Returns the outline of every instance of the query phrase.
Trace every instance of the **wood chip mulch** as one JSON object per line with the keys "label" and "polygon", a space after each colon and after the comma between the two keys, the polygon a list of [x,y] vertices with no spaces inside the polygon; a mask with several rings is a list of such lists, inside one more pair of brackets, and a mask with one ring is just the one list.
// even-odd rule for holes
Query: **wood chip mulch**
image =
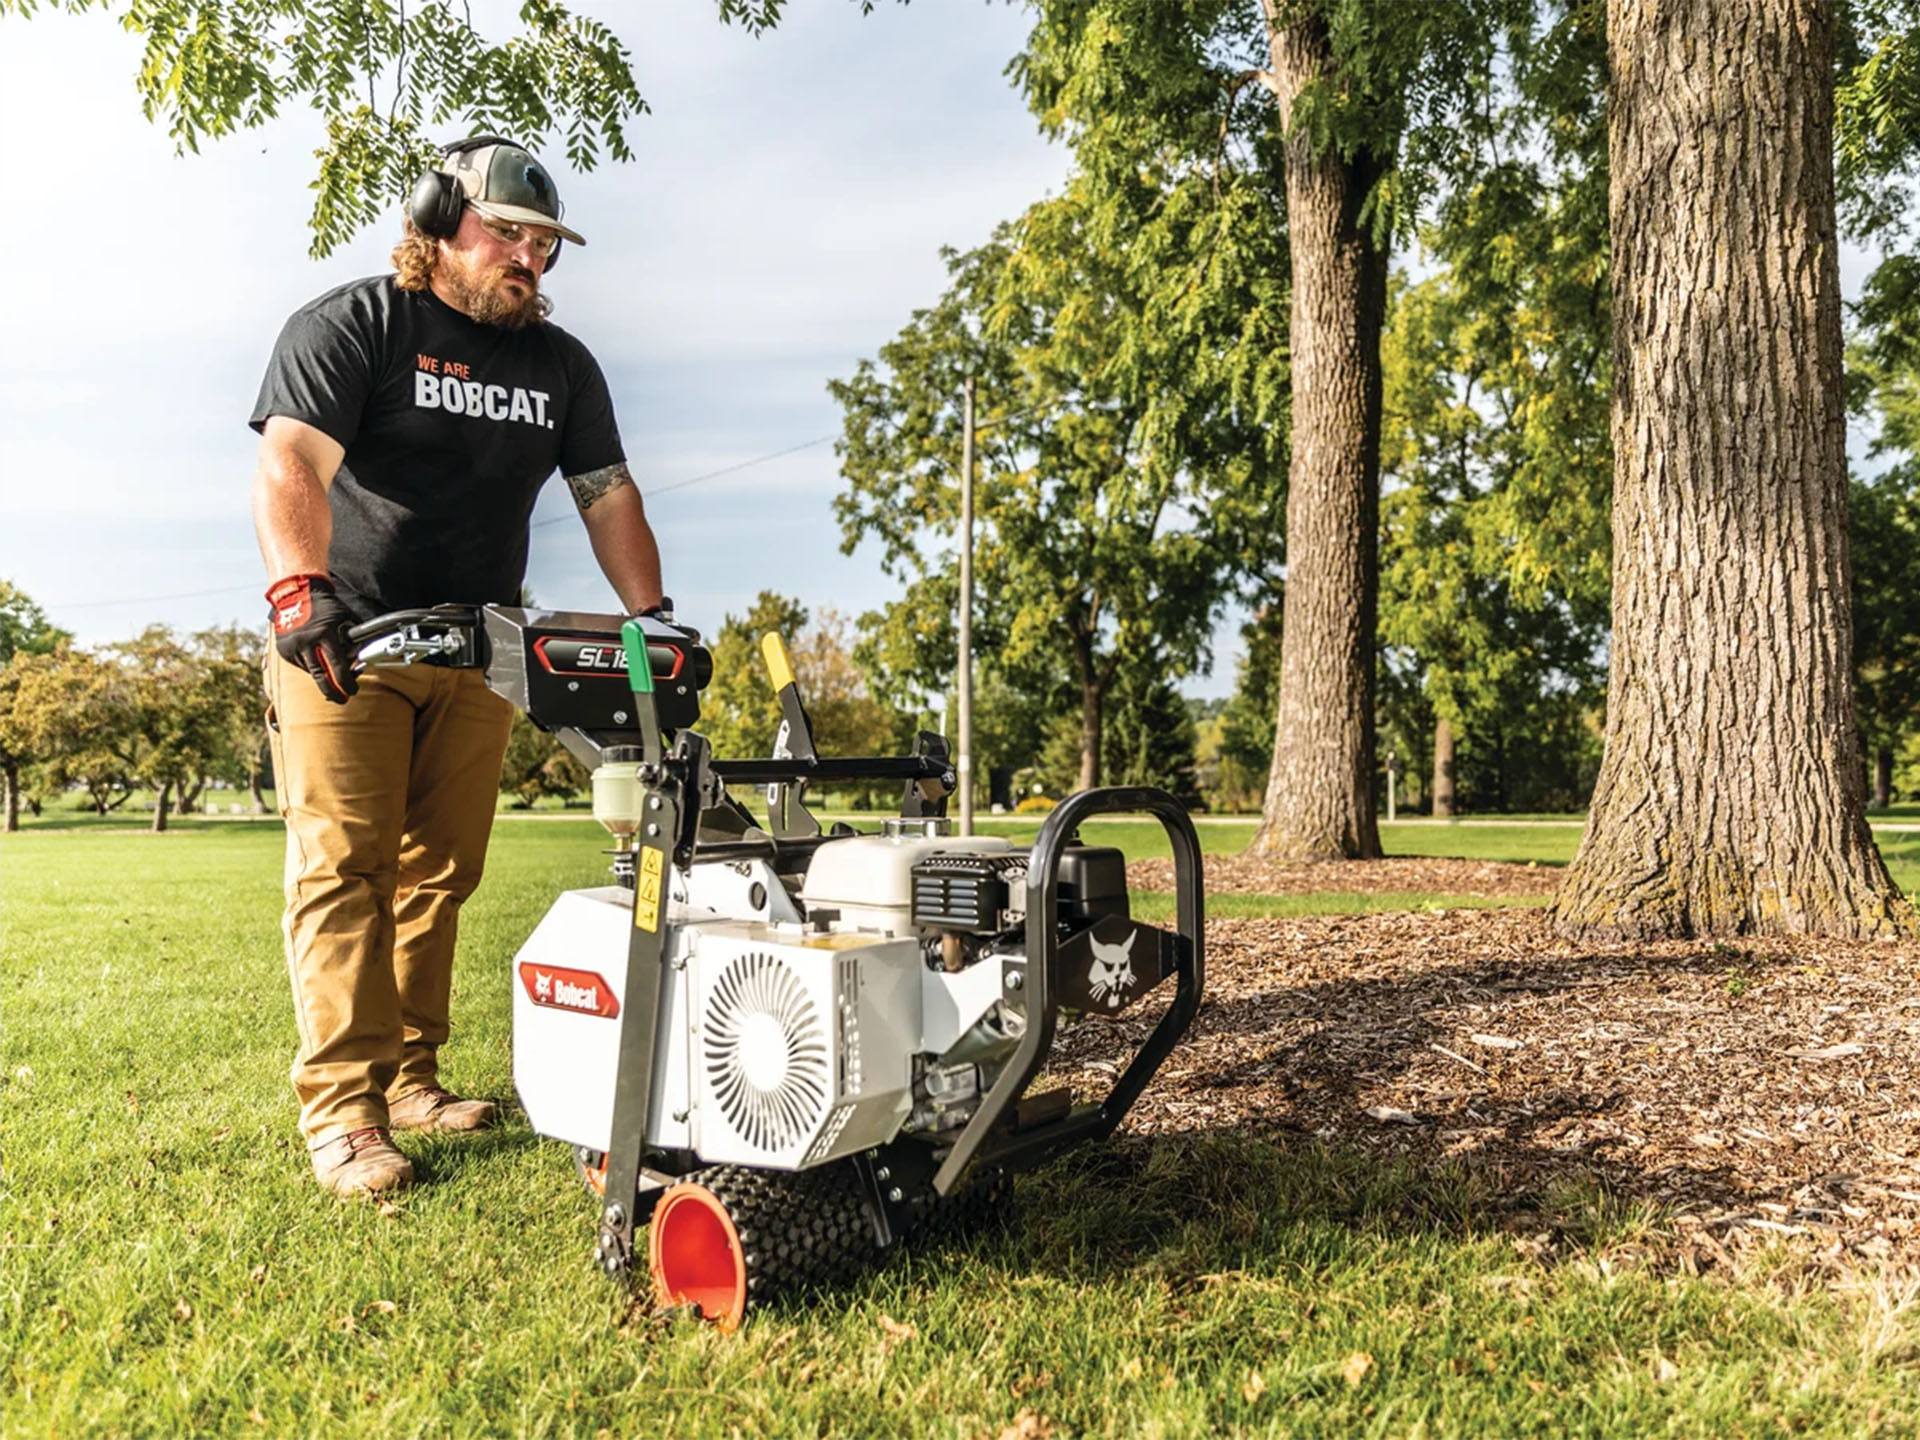
{"label": "wood chip mulch", "polygon": [[[1365,861],[1283,864],[1248,856],[1210,855],[1204,856],[1205,885],[1209,894],[1408,893],[1444,894],[1492,899],[1549,898],[1563,872],[1559,867],[1494,861],[1409,857]],[[1136,861],[1127,866],[1130,889],[1170,892],[1174,883],[1171,859]]]}
{"label": "wood chip mulch", "polygon": [[[1128,1117],[1133,1132],[1253,1131],[1318,1139],[1424,1163],[1490,1164],[1521,1206],[1560,1179],[1596,1180],[1621,1197],[1657,1205],[1668,1251],[1690,1270],[1725,1264],[1786,1238],[1812,1258],[1845,1267],[1864,1259],[1920,1264],[1920,945],[1799,939],[1576,946],[1554,936],[1543,911],[1512,909],[1212,921],[1208,926],[1207,999],[1188,1041],[1171,1056]],[[1110,1086],[1116,1044],[1138,1044],[1165,1002],[1152,997],[1113,1020],[1084,1019],[1062,1027],[1051,1069],[1081,1089]]]}

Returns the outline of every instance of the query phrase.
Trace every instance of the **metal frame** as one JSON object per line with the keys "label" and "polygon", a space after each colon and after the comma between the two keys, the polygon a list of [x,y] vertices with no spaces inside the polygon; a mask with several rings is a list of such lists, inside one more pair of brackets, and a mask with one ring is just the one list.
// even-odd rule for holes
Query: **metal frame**
{"label": "metal frame", "polygon": [[[940,1165],[932,1184],[942,1196],[953,1193],[974,1163],[1027,1166],[1075,1141],[1109,1135],[1190,1025],[1204,989],[1204,918],[1200,849],[1191,818],[1170,794],[1150,787],[1115,787],[1079,792],[1052,811],[1035,840],[1029,860],[1023,990],[1028,1024],[1015,1052]],[[1095,814],[1144,813],[1159,819],[1171,842],[1176,873],[1177,919],[1174,966],[1178,987],[1169,1008],[1102,1101],[1073,1107],[1064,1114],[1024,1129],[1000,1126],[1012,1114],[1051,1050],[1059,1006],[1061,945],[1057,918],[1059,857],[1082,821]]]}

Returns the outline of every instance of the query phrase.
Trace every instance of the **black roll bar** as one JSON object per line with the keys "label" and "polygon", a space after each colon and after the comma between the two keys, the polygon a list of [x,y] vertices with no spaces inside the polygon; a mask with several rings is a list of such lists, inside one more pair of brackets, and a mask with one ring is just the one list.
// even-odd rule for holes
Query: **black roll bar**
{"label": "black roll bar", "polygon": [[[1025,987],[1028,999],[1026,1029],[1012,1057],[940,1165],[932,1183],[941,1196],[951,1194],[972,1164],[1026,1164],[1082,1138],[1103,1138],[1116,1128],[1149,1080],[1187,1030],[1198,1009],[1204,986],[1204,910],[1200,850],[1192,820],[1171,794],[1153,787],[1110,787],[1075,793],[1049,814],[1032,847],[1027,874]],[[1177,989],[1171,1004],[1102,1102],[1078,1105],[1057,1118],[1021,1131],[995,1133],[1004,1117],[1013,1110],[1051,1051],[1057,1018],[1059,983],[1058,865],[1061,853],[1085,818],[1106,813],[1151,814],[1168,834],[1175,864],[1177,908],[1175,958]]]}

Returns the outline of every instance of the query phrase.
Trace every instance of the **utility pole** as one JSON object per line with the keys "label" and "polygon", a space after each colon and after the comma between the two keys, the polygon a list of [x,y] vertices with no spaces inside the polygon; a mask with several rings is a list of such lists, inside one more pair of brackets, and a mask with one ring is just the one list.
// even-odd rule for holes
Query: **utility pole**
{"label": "utility pole", "polygon": [[974,406],[974,378],[968,375],[963,386],[963,435],[960,532],[957,706],[958,712],[958,753],[956,767],[959,790],[959,829],[963,837],[973,835],[972,736],[972,601]]}

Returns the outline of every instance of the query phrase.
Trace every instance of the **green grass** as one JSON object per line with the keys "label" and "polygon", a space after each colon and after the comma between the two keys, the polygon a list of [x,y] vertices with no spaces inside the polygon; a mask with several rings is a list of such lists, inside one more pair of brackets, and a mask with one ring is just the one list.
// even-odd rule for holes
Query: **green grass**
{"label": "green grass", "polygon": [[[1525,1256],[1496,1218],[1513,1204],[1496,1177],[1463,1168],[1417,1170],[1322,1146],[1230,1132],[1082,1150],[1020,1183],[1022,1224],[973,1248],[908,1254],[848,1292],[769,1312],[736,1338],[631,1312],[588,1264],[592,1211],[561,1149],[515,1122],[484,1138],[406,1141],[426,1179],[390,1216],[326,1198],[307,1179],[285,1072],[295,1042],[277,929],[281,838],[276,824],[224,822],[157,837],[106,828],[0,838],[0,1148],[0,1378],[7,1434],[995,1435],[1026,1409],[1049,1418],[1057,1435],[1902,1434],[1917,1425],[1910,1317],[1872,1299],[1797,1287],[1667,1278],[1613,1261],[1658,1218],[1575,1183],[1531,1199],[1527,1229],[1556,1237],[1550,1263]],[[466,914],[445,1078],[469,1094],[510,1095],[508,958],[559,888],[598,881],[603,863],[590,825],[500,825],[486,883]],[[916,1333],[892,1340],[882,1316]]]}

